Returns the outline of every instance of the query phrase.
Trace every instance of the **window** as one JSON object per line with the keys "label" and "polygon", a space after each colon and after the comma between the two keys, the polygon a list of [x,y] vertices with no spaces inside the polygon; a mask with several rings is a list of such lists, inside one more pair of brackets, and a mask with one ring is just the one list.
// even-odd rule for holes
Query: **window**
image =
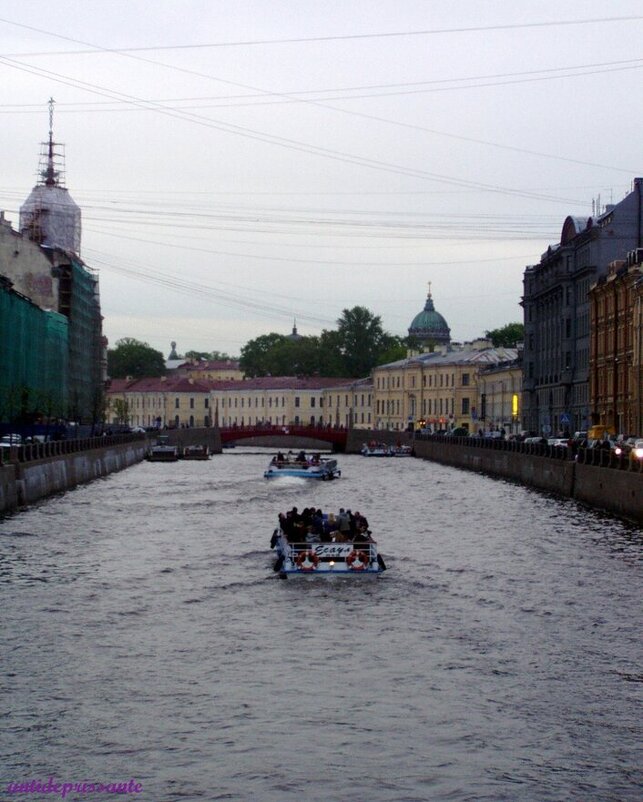
{"label": "window", "polygon": [[180,407],[180,400],[177,396],[175,399],[175,409],[179,409]]}
{"label": "window", "polygon": [[462,386],[469,386],[470,382],[470,375],[467,373],[463,373],[462,376]]}
{"label": "window", "polygon": [[[315,397],[311,397],[310,400],[310,404],[311,408],[314,408],[316,403],[316,401]],[[314,419],[313,417],[313,421],[314,423]]]}
{"label": "window", "polygon": [[209,407],[209,399],[207,396],[204,401],[204,405],[207,410]]}
{"label": "window", "polygon": [[194,399],[192,396],[189,401],[190,409],[194,409]]}
{"label": "window", "polygon": [[470,410],[470,403],[469,398],[465,397],[466,398],[462,398],[462,402],[461,413],[463,415],[468,415]]}
{"label": "window", "polygon": [[295,408],[299,408],[300,406],[300,397],[295,397],[294,401],[295,403]]}

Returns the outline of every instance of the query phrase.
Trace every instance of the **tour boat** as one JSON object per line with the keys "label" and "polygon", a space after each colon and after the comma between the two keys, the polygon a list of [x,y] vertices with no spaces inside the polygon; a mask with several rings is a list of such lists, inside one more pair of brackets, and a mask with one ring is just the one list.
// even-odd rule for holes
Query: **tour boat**
{"label": "tour boat", "polygon": [[391,445],[380,442],[371,441],[369,444],[364,443],[360,453],[365,456],[372,457],[401,457],[412,456],[412,447],[408,445]]}
{"label": "tour boat", "polygon": [[149,448],[146,457],[147,461],[162,462],[170,462],[177,461],[179,458],[178,447],[170,445],[168,436],[159,436],[156,441],[156,443]]}
{"label": "tour boat", "polygon": [[373,441],[368,444],[365,443],[362,448],[360,453],[364,456],[371,457],[388,457],[393,456],[392,447],[385,443],[375,442]]}
{"label": "tour boat", "polygon": [[208,460],[210,456],[209,451],[209,447],[206,445],[189,445],[184,447],[181,455],[184,460]]}
{"label": "tour boat", "polygon": [[296,456],[291,451],[284,455],[280,452],[273,458],[264,473],[264,478],[295,477],[331,480],[342,475],[337,466],[337,460],[333,458],[323,458],[319,454],[307,455],[301,450]]}
{"label": "tour boat", "polygon": [[276,529],[272,536],[271,547],[275,549],[277,558],[274,569],[283,578],[295,578],[321,576],[325,577],[338,576],[347,578],[376,576],[386,569],[384,561],[378,553],[376,542],[370,539],[366,542],[290,543],[282,530]]}

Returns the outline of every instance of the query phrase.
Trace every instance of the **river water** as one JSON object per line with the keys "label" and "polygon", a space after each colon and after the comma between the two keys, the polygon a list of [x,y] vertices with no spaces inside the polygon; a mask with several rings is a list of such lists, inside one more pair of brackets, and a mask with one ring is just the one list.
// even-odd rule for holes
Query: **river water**
{"label": "river water", "polygon": [[[0,799],[60,799],[55,793],[8,794],[9,784],[53,779],[60,783],[139,783],[143,790],[124,797],[152,802],[179,800],[291,802],[594,801],[641,800],[640,705],[641,529],[520,486],[422,461],[339,456],[342,479],[312,484],[300,479],[263,480],[268,454],[238,447],[206,462],[144,463],[0,520],[0,592],[3,707],[0,752]],[[273,573],[269,541],[279,511],[313,505],[329,512],[347,506],[366,515],[390,570],[378,578],[281,580]],[[114,798],[86,790],[65,799]]]}

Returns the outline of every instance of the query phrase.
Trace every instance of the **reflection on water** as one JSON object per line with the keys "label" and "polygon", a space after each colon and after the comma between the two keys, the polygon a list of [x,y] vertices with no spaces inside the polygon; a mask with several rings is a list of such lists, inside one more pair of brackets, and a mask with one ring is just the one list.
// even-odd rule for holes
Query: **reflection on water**
{"label": "reflection on water", "polygon": [[[9,701],[2,719],[2,754],[7,782],[56,776],[62,781],[140,781],[145,800],[374,800],[630,800],[639,799],[638,722],[635,711],[641,676],[638,658],[641,532],[620,522],[519,486],[416,460],[378,460],[340,455],[341,480],[314,484],[297,479],[263,480],[268,454],[239,448],[206,462],[146,463],[50,500],[0,522],[0,603],[2,611],[2,690]],[[274,575],[268,542],[279,511],[313,505],[336,512],[341,505],[366,514],[390,570],[371,583],[340,579],[281,581]]]}

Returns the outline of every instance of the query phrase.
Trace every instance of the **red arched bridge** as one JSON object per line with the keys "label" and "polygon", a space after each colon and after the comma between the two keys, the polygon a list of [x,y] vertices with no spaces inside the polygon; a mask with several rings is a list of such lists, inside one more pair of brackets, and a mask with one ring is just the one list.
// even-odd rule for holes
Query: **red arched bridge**
{"label": "red arched bridge", "polygon": [[342,428],[308,425],[265,425],[259,424],[254,426],[241,426],[219,427],[222,444],[230,443],[249,438],[268,438],[272,441],[283,438],[291,441],[298,438],[314,439],[332,445],[333,449],[341,451],[345,450],[347,439],[347,430]]}

